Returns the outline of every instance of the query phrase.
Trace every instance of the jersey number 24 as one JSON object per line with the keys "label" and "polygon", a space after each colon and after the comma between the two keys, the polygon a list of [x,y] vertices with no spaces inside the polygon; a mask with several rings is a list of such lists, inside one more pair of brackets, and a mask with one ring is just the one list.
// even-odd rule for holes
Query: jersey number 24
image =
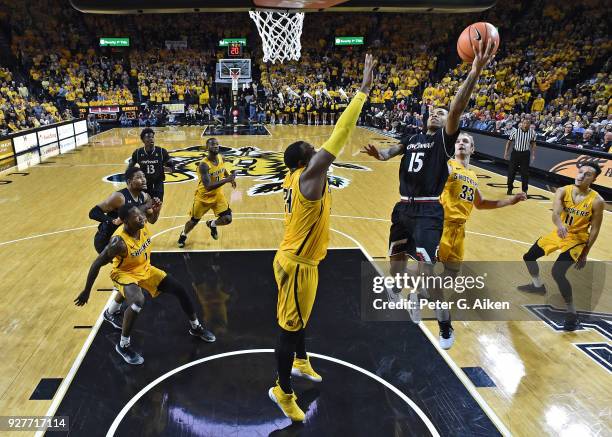
{"label": "jersey number 24", "polygon": [[292,210],[292,190],[290,187],[289,189],[285,188],[283,190],[284,201],[285,203],[285,212],[291,214]]}

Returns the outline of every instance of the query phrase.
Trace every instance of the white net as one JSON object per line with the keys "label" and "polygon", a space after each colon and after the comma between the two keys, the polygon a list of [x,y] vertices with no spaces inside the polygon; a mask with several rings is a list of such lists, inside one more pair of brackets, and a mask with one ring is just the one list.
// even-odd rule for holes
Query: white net
{"label": "white net", "polygon": [[285,60],[299,60],[301,53],[301,38],[304,16],[304,12],[285,12],[260,10],[261,11],[250,11],[249,16],[255,21],[259,34],[262,39],[264,56],[262,61],[276,63],[277,60],[282,63]]}

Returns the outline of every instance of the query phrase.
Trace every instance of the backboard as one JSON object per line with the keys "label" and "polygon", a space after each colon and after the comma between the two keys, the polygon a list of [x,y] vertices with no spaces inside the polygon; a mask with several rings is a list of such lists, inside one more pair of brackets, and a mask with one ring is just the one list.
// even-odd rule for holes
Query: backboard
{"label": "backboard", "polygon": [[334,12],[443,12],[449,13],[472,12],[483,11],[495,5],[496,0],[175,0],[171,1],[165,0],[70,0],[73,7],[83,12],[91,13],[120,14],[153,13],[206,12],[232,12],[247,11],[257,9],[280,9],[284,10],[297,9],[307,12],[327,11]]}

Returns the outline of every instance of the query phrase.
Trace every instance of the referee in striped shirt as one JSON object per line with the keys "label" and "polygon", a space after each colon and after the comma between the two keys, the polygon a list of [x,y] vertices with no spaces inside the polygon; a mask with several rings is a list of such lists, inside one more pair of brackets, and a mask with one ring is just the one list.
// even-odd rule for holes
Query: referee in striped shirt
{"label": "referee in striped shirt", "polygon": [[[522,191],[526,193],[528,189],[529,167],[530,161],[533,162],[535,158],[536,142],[536,134],[534,130],[530,128],[530,121],[527,117],[520,121],[519,127],[513,130],[505,146],[504,158],[510,161],[509,166],[507,184],[507,194],[510,195],[512,194],[514,180],[517,172],[520,168],[522,187]],[[512,152],[509,151],[512,144]]]}

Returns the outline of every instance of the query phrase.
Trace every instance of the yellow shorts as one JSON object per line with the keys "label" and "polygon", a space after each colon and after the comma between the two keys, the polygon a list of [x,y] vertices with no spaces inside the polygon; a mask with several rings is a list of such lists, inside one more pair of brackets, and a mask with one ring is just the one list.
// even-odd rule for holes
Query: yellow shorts
{"label": "yellow shorts", "polygon": [[274,272],[278,288],[277,315],[278,324],[282,328],[289,331],[295,331],[305,328],[308,322],[315,300],[318,282],[318,267],[316,262],[298,258],[294,255],[278,251],[273,262]]}
{"label": "yellow shorts", "polygon": [[439,246],[438,255],[439,261],[452,263],[455,262],[462,262],[464,257],[465,223],[444,221],[443,232]]}
{"label": "yellow shorts", "polygon": [[229,204],[226,199],[225,196],[221,190],[216,192],[214,196],[204,198],[196,194],[193,204],[189,213],[193,219],[200,220],[211,208],[217,218],[222,213],[229,209]]}
{"label": "yellow shorts", "polygon": [[543,249],[546,255],[547,255],[558,250],[562,252],[570,251],[570,254],[575,261],[578,259],[588,240],[588,234],[570,234],[564,239],[562,239],[558,236],[556,231],[552,231],[552,232],[539,238],[536,243],[539,247]]}
{"label": "yellow shorts", "polygon": [[141,288],[147,291],[153,298],[157,297],[160,293],[158,289],[159,285],[167,275],[164,271],[151,265],[149,271],[143,278],[143,275],[135,275],[128,272],[112,271],[111,274],[111,278],[115,286],[125,298],[124,286],[132,284],[136,284]]}

